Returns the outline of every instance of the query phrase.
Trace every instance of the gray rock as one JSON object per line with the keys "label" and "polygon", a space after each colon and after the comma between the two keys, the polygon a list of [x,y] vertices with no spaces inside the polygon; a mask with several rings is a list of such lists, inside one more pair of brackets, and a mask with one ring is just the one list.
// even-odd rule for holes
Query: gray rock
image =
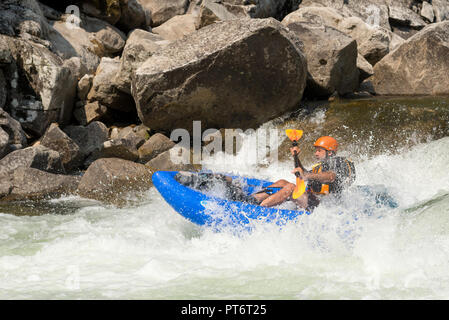
{"label": "gray rock", "polygon": [[60,154],[62,163],[64,167],[66,172],[70,172],[77,169],[82,163],[83,158],[78,145],[64,132],[60,129],[58,125],[54,123],[47,130],[44,134],[40,141],[41,145],[49,148],[56,151]]}
{"label": "gray rock", "polygon": [[89,125],[85,126],[68,126],[64,128],[64,132],[80,147],[80,151],[84,158],[86,158],[94,152],[94,151],[99,150],[103,147],[103,143],[108,140],[108,130],[106,126],[101,122],[97,121],[92,121]]}
{"label": "gray rock", "polygon": [[20,167],[29,167],[52,173],[65,173],[60,154],[56,151],[50,149],[41,145],[37,145],[14,151],[10,153],[0,160],[0,174],[7,174],[15,170]]}
{"label": "gray rock", "polygon": [[[52,51],[65,60],[74,57],[79,57],[85,73],[94,73],[102,57],[106,56],[115,55],[122,51],[126,40],[126,35],[118,29],[106,22],[86,15],[81,15],[81,22],[78,28],[72,24],[67,23],[70,16],[65,13],[60,20],[50,22],[49,36],[48,37],[52,44]],[[85,75],[81,73],[80,77]]]}
{"label": "gray rock", "polygon": [[[327,7],[335,10],[344,17],[358,17],[368,24],[375,27],[382,27],[387,30],[391,30],[389,19],[389,8],[386,0],[360,0],[354,1],[316,0],[303,0],[299,6],[299,9],[307,7]],[[391,0],[394,1],[398,0]]]}
{"label": "gray rock", "polygon": [[33,0],[3,0],[0,4],[0,33],[10,36],[17,36],[25,34],[29,34],[38,38],[46,38],[48,31],[47,22],[41,9],[37,1]]}
{"label": "gray rock", "polygon": [[113,81],[119,71],[120,63],[118,58],[115,59],[103,57],[96,71],[92,86],[88,94],[87,98],[89,102],[97,101],[106,107],[125,112],[132,112],[136,110],[134,101],[130,95],[118,89],[117,84]]}
{"label": "gray rock", "polygon": [[92,84],[94,76],[91,74],[86,74],[78,81],[77,88],[77,95],[79,100],[84,101],[87,99],[87,96],[92,86]]}
{"label": "gray rock", "polygon": [[77,81],[69,69],[63,65],[63,61],[57,56],[44,47],[31,42],[7,37],[6,39],[12,54],[16,62],[18,70],[14,73],[25,75],[22,78],[18,77],[18,82],[24,82],[39,96],[35,98],[20,89],[17,84],[11,86],[11,114],[22,123],[22,126],[26,127],[40,135],[43,133],[50,123],[55,122],[63,124],[68,122],[71,116],[76,90],[76,85]]}
{"label": "gray rock", "polygon": [[[19,149],[21,149],[27,146],[27,141],[26,136],[19,122],[11,117],[7,112],[0,108],[0,127],[2,130],[2,143],[3,147],[0,147],[0,158],[1,158],[10,152]],[[3,142],[6,138],[7,134],[7,143]]]}
{"label": "gray rock", "polygon": [[140,143],[136,140],[138,139],[133,139],[131,137],[123,138],[105,141],[103,144],[103,148],[101,149],[100,158],[118,158],[131,161],[135,161],[138,159],[139,155],[137,150],[136,143]]}
{"label": "gray rock", "polygon": [[328,97],[336,91],[340,95],[351,93],[358,87],[359,81],[359,72],[357,68],[357,44],[355,40],[341,32],[331,27],[310,25],[306,24],[293,23],[286,26],[299,37],[304,44],[304,50],[307,60],[307,64],[309,75],[305,94],[314,97]]}
{"label": "gray rock", "polygon": [[362,55],[358,54],[357,59],[357,67],[359,71],[359,82],[361,82],[366,79],[373,75],[374,71],[373,72],[373,67]]}
{"label": "gray rock", "polygon": [[80,179],[78,176],[71,176],[51,173],[28,167],[19,167],[8,175],[5,175],[0,178],[4,182],[0,188],[0,201],[29,200],[36,200],[44,198],[52,198],[75,193],[77,189]]}
{"label": "gray rock", "polygon": [[115,158],[104,158],[97,160],[91,164],[84,174],[79,184],[78,189],[79,194],[84,197],[97,200],[117,203],[117,201],[122,201],[131,192],[136,192],[148,189],[151,185],[151,173],[144,165],[121,159]]}
{"label": "gray rock", "polygon": [[435,17],[433,6],[429,3],[425,1],[423,1],[422,4],[422,8],[420,12],[421,16],[426,19],[427,19],[427,21],[431,23],[434,21]]}
{"label": "gray rock", "polygon": [[159,35],[166,40],[170,40],[170,41],[179,39],[186,35],[191,34],[189,33],[195,32],[196,28],[196,23],[197,19],[194,15],[190,14],[185,14],[183,15],[178,15],[171,18],[159,26],[152,29],[152,33],[153,32]]}
{"label": "gray rock", "polygon": [[420,29],[426,26],[426,22],[415,12],[405,7],[401,6],[393,5],[389,5],[389,20],[397,24],[413,28]]}
{"label": "gray rock", "polygon": [[449,59],[446,58],[449,56],[449,21],[431,24],[407,40],[395,50],[382,59],[374,68],[374,74],[372,78],[372,83],[377,94],[384,95],[428,95],[449,94]]}
{"label": "gray rock", "polygon": [[373,65],[389,52],[392,40],[398,41],[399,36],[394,37],[392,32],[380,26],[373,26],[366,23],[359,17],[344,17],[340,12],[333,8],[321,7],[302,7],[286,16],[282,22],[285,26],[292,23],[306,23],[321,26],[330,26],[344,33],[357,41],[358,51]]}
{"label": "gray rock", "polygon": [[0,109],[2,109],[5,105],[7,97],[8,92],[7,91],[7,85],[6,80],[4,76],[3,72],[0,68]]}
{"label": "gray rock", "polygon": [[307,68],[301,41],[278,22],[271,19],[250,19],[226,21],[212,24],[168,45],[155,53],[136,70],[132,85],[132,93],[137,105],[138,115],[143,124],[155,130],[165,131],[180,128],[191,129],[193,120],[201,120],[203,128],[230,127],[236,126],[245,129],[259,125],[297,107],[305,87]]}
{"label": "gray rock", "polygon": [[[176,146],[166,151],[161,153],[154,158],[149,161],[144,165],[154,172],[159,170],[166,171],[184,171],[182,170],[188,171],[196,169],[194,165],[189,161],[192,159],[191,151],[184,148]],[[184,153],[188,155],[189,160],[184,163],[180,161],[174,160],[177,157],[172,155],[180,153]]]}
{"label": "gray rock", "polygon": [[219,3],[215,0],[206,0],[202,1],[199,7],[198,11],[195,25],[196,29],[199,29],[206,26],[219,21],[223,21],[237,19],[237,16],[228,11],[225,6]]}
{"label": "gray rock", "polygon": [[432,6],[434,10],[435,17],[435,21],[437,22],[441,22],[445,20],[449,20],[449,2],[446,0],[432,0]]}
{"label": "gray rock", "polygon": [[150,26],[151,22],[151,12],[148,11],[141,5],[140,0],[124,0],[121,9],[121,15],[117,25],[120,29],[127,32],[134,29],[139,28],[146,29]]}
{"label": "gray rock", "polygon": [[134,72],[138,67],[150,57],[151,57],[153,53],[161,48],[169,42],[157,35],[140,29],[136,29],[130,33],[120,59],[120,64],[118,73],[114,81],[119,89],[120,90],[131,95],[131,79]]}
{"label": "gray rock", "polygon": [[152,27],[157,27],[171,18],[177,15],[182,15],[186,13],[189,4],[189,0],[139,0],[139,3],[147,10],[151,12]]}
{"label": "gray rock", "polygon": [[138,150],[139,158],[139,162],[144,163],[149,161],[158,155],[166,151],[175,146],[174,142],[164,135],[160,133],[156,133],[149,138]]}
{"label": "gray rock", "polygon": [[85,126],[94,121],[99,121],[108,116],[109,111],[107,107],[102,105],[97,101],[94,102],[81,105],[83,106],[78,107],[74,110],[73,114],[75,118],[81,125]]}

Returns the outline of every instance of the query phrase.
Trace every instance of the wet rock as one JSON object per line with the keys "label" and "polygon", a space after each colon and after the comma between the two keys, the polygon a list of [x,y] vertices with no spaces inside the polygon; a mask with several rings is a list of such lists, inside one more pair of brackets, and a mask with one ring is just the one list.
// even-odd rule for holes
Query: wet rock
{"label": "wet rock", "polygon": [[147,10],[151,12],[152,27],[157,27],[171,18],[177,15],[182,15],[186,13],[189,4],[189,0],[139,0],[139,3]]}
{"label": "wet rock", "polygon": [[149,168],[154,172],[159,170],[168,171],[187,171],[194,170],[197,168],[191,163],[192,155],[191,151],[181,147],[176,146],[166,151],[161,153],[157,156],[144,165]]}
{"label": "wet rock", "polygon": [[110,201],[114,202],[121,198],[125,197],[130,192],[140,191],[148,189],[151,185],[151,173],[144,165],[121,159],[115,158],[105,158],[97,160],[91,164],[84,174],[79,184],[78,189],[79,194],[84,197],[101,201]]}
{"label": "wet rock", "polygon": [[372,80],[376,93],[382,95],[426,95],[449,94],[449,59],[446,58],[449,56],[449,21],[431,24],[413,36],[384,58],[374,67],[374,74]]}
{"label": "wet rock", "polygon": [[119,89],[124,92],[131,94],[131,79],[134,71],[156,51],[162,46],[163,46],[169,43],[158,35],[143,30],[137,29],[130,33],[120,59],[120,64],[118,73],[114,81]]}
{"label": "wet rock", "polygon": [[87,98],[89,102],[97,101],[106,107],[125,112],[131,112],[135,111],[135,105],[131,96],[118,89],[118,87],[113,80],[119,71],[120,63],[118,57],[114,59],[105,57],[102,58],[95,75],[92,86],[88,94]]}
{"label": "wet rock", "polygon": [[139,162],[144,163],[149,161],[158,155],[172,148],[175,144],[174,142],[164,135],[160,133],[156,133],[149,138],[138,150],[139,158]]}
{"label": "wet rock", "polygon": [[62,163],[66,172],[70,172],[77,169],[82,163],[83,158],[79,147],[66,133],[62,131],[56,123],[53,123],[47,130],[44,134],[40,141],[41,145],[49,148],[58,152],[60,155]]}
{"label": "wet rock", "polygon": [[14,151],[10,153],[0,160],[0,174],[6,174],[20,167],[29,167],[52,173],[65,173],[60,154],[58,152],[41,145],[37,145]]}
{"label": "wet rock", "polygon": [[143,124],[155,130],[166,131],[178,128],[191,129],[193,120],[201,120],[203,128],[218,127],[239,127],[244,129],[256,126],[297,107],[305,87],[307,68],[300,40],[274,19],[246,19],[221,22],[210,25],[168,45],[155,53],[136,70],[132,85],[132,93],[137,105],[138,115]]}
{"label": "wet rock", "polygon": [[183,15],[178,15],[171,18],[167,21],[157,27],[152,29],[152,33],[153,32],[159,35],[163,38],[167,40],[174,40],[182,38],[182,37],[195,31],[196,29],[196,17],[191,14],[185,14]]}
{"label": "wet rock", "polygon": [[101,149],[100,158],[118,158],[127,160],[132,161],[136,161],[139,157],[137,149],[137,145],[142,141],[135,136],[129,136],[126,138],[122,138],[105,141],[103,144],[103,148]]}
{"label": "wet rock", "polygon": [[327,97],[336,92],[341,95],[353,92],[357,87],[359,83],[359,73],[357,67],[357,44],[355,40],[341,32],[331,27],[323,26],[318,26],[296,23],[286,25],[289,29],[299,37],[304,44],[304,50],[307,60],[307,67],[309,73],[305,95],[315,97]]}
{"label": "wet rock", "polygon": [[17,167],[14,171],[7,175],[0,176],[3,185],[0,188],[0,201],[29,200],[36,200],[44,198],[51,198],[63,195],[73,194],[77,189],[80,177],[49,173],[44,171],[29,167]]}

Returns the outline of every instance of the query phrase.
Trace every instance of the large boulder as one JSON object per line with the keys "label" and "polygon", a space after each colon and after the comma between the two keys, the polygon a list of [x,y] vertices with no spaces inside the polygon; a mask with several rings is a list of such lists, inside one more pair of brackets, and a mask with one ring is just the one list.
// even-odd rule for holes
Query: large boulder
{"label": "large boulder", "polygon": [[28,34],[37,38],[46,38],[48,30],[47,22],[39,5],[38,1],[32,0],[4,0],[0,2],[0,34],[4,34],[10,36],[23,36],[24,34]]}
{"label": "large boulder", "polygon": [[139,162],[145,163],[156,157],[158,155],[170,149],[175,146],[174,142],[164,135],[160,133],[156,133],[149,138],[143,145],[138,148]]}
{"label": "large boulder", "polygon": [[374,66],[374,74],[372,78],[372,82],[376,93],[382,95],[426,95],[449,94],[449,21],[431,24],[413,36],[384,58],[380,62]]}
{"label": "large boulder", "polygon": [[135,103],[130,95],[120,90],[114,80],[119,71],[120,65],[120,61],[118,57],[113,59],[111,58],[103,57],[96,71],[92,86],[88,94],[87,98],[89,102],[97,101],[106,107],[125,112],[135,112]]}
{"label": "large boulder", "polygon": [[89,125],[85,126],[68,126],[64,128],[64,132],[79,146],[81,153],[84,159],[88,158],[90,156],[94,153],[102,149],[104,142],[108,140],[108,129],[102,122],[96,121],[92,121]]}
{"label": "large boulder", "polygon": [[15,62],[14,67],[17,70],[10,70],[11,88],[11,115],[22,123],[22,126],[29,129],[41,136],[50,123],[57,122],[64,124],[70,121],[76,90],[77,80],[71,72],[70,68],[63,64],[63,60],[43,46],[33,42],[3,36],[3,38],[8,44]]}
{"label": "large boulder", "polygon": [[368,0],[346,1],[324,0],[303,0],[299,6],[299,8],[312,7],[327,7],[335,10],[344,17],[351,17],[353,16],[361,18],[365,22],[373,26],[380,26],[390,30],[389,17],[389,12],[388,3],[384,0]]}
{"label": "large boulder", "polygon": [[49,173],[41,170],[29,167],[19,167],[5,176],[0,174],[2,185],[0,188],[0,201],[29,200],[36,200],[44,198],[49,198],[72,194],[76,191],[80,180],[80,176],[73,176]]}
{"label": "large boulder", "polygon": [[10,153],[0,160],[0,174],[7,174],[15,170],[20,167],[29,167],[52,173],[65,173],[60,154],[56,151],[50,149],[41,145],[37,145],[14,151]]}
{"label": "large boulder", "polygon": [[91,164],[84,174],[79,184],[78,189],[79,194],[84,197],[94,199],[101,201],[110,201],[115,203],[126,197],[129,192],[141,191],[148,189],[151,185],[151,172],[144,165],[121,159],[115,158],[105,158],[97,160]]}
{"label": "large boulder", "polygon": [[59,127],[56,123],[52,123],[46,131],[40,141],[41,145],[56,151],[59,152],[64,169],[68,172],[75,170],[81,165],[83,159],[80,150],[79,146],[63,131]]}
{"label": "large boulder", "polygon": [[131,81],[134,71],[156,51],[162,46],[163,46],[169,43],[158,35],[140,29],[136,29],[130,33],[127,40],[121,56],[119,69],[117,75],[114,80],[119,90],[131,94]]}
{"label": "large boulder", "polygon": [[201,120],[203,128],[239,127],[244,128],[254,127],[296,108],[301,100],[306,83],[307,67],[300,40],[277,21],[271,19],[249,19],[226,21],[212,24],[168,45],[155,53],[136,70],[132,86],[132,93],[137,105],[138,114],[143,124],[155,130],[165,131],[180,128],[192,129],[192,120]]}
{"label": "large boulder", "polygon": [[357,44],[355,40],[341,32],[331,27],[323,26],[318,26],[306,24],[293,23],[286,26],[299,37],[304,44],[304,50],[307,60],[307,65],[309,74],[307,80],[306,95],[314,97],[327,97],[336,92],[341,95],[351,93],[358,87],[359,81],[359,72],[357,68]]}
{"label": "large boulder", "polygon": [[323,7],[301,7],[301,8],[287,15],[282,22],[285,26],[292,23],[305,23],[332,27],[344,33],[357,41],[358,51],[368,61],[373,65],[389,52],[393,41],[398,42],[401,38],[385,28],[378,26],[365,23],[360,17],[345,17],[337,10],[333,8]]}
{"label": "large boulder", "polygon": [[87,73],[94,73],[102,57],[107,57],[118,54],[122,51],[126,41],[126,35],[115,27],[104,21],[91,17],[85,15],[81,15],[79,26],[68,23],[71,15],[65,14],[58,20],[50,21],[50,27],[48,37],[52,44],[52,51],[63,59],[79,58],[81,64],[79,68],[78,75],[80,77]]}

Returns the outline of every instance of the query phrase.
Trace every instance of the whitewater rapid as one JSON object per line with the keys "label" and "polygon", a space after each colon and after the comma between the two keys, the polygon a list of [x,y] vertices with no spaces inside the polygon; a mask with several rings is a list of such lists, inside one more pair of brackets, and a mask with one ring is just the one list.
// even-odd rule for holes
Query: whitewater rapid
{"label": "whitewater rapid", "polygon": [[[449,137],[415,146],[397,153],[355,160],[357,171],[356,185],[383,185],[397,200],[400,207],[393,209],[380,208],[374,216],[365,216],[359,212],[364,199],[349,200],[337,207],[325,203],[312,214],[281,228],[271,225],[260,225],[251,233],[217,232],[191,224],[169,207],[154,188],[150,188],[142,199],[131,207],[119,208],[72,196],[50,201],[49,205],[55,204],[62,212],[35,216],[18,216],[0,212],[0,299],[447,299],[449,295],[449,154]],[[237,161],[225,168],[233,173],[246,174],[272,180],[289,177],[293,181],[290,161],[256,167]],[[224,169],[210,162],[204,166],[210,169]],[[76,208],[65,213],[64,207]]]}

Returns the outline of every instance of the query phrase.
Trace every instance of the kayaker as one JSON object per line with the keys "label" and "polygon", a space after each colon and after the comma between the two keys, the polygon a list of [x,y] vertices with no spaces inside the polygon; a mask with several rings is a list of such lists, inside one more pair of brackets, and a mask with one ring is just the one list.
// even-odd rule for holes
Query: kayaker
{"label": "kayaker", "polygon": [[[278,205],[290,199],[296,203],[299,207],[312,211],[320,202],[320,197],[324,195],[331,194],[337,195],[346,187],[354,182],[356,174],[354,164],[346,158],[337,156],[338,143],[335,138],[328,136],[322,136],[314,143],[315,151],[314,156],[319,162],[313,166],[310,171],[304,171],[299,167],[294,169],[291,173],[299,172],[303,180],[307,182],[307,190],[298,198],[293,200],[291,196],[296,185],[283,179],[277,181],[262,191],[252,195],[261,206],[271,207]],[[293,155],[295,151],[300,154],[300,148],[296,146],[289,149]],[[272,189],[280,189],[276,193]]]}

